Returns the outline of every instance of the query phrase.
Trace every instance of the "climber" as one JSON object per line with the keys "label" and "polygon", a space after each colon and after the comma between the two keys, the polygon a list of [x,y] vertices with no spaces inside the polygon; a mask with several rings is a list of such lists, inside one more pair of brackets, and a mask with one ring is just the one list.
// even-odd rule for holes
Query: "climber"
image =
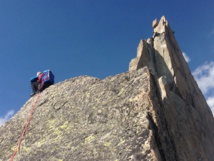
{"label": "climber", "polygon": [[43,91],[45,89],[51,85],[55,84],[54,83],[54,77],[53,73],[49,70],[46,70],[42,72],[37,72],[37,76],[32,78],[31,77],[30,83],[31,81],[31,87],[33,92],[32,92],[31,96],[33,96],[38,93]]}
{"label": "climber", "polygon": [[43,73],[41,72],[37,72],[37,76],[32,78],[31,79],[31,87],[33,92],[31,93],[31,97],[32,96],[39,92],[41,85]]}

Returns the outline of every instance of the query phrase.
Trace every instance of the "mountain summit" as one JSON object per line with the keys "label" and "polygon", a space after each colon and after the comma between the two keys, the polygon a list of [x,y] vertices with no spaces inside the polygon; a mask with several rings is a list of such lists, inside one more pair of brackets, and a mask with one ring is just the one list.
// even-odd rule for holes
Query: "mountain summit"
{"label": "mountain summit", "polygon": [[[160,21],[154,20],[152,24],[154,31],[152,38],[145,40],[141,40],[137,49],[137,54],[136,58],[132,59],[129,65],[129,71],[113,76],[108,77],[102,80],[88,76],[83,76],[72,78],[51,86],[41,93],[26,133],[22,141],[19,151],[15,156],[14,161],[123,161],[127,160],[134,161],[212,161],[214,158],[214,119],[211,111],[207,104],[205,99],[193,77],[178,45],[167,20],[163,16]],[[0,129],[0,161],[6,161],[10,159],[15,149],[26,122],[28,116],[38,96],[38,94],[28,100],[18,113],[7,122]]]}

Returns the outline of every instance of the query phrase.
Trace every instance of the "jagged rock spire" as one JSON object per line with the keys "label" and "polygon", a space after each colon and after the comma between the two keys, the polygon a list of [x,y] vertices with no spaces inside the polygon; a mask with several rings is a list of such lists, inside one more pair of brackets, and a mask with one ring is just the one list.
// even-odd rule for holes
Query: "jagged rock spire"
{"label": "jagged rock spire", "polygon": [[153,20],[153,22],[152,26],[154,30],[154,33],[159,33],[160,34],[164,32],[166,32],[166,26],[168,26],[168,22],[164,16],[162,16],[159,22],[159,24],[157,20],[158,19]]}
{"label": "jagged rock spire", "polygon": [[192,94],[197,94],[201,95],[201,91],[199,90],[197,85],[192,75],[180,49],[168,22],[164,16],[163,16],[158,23],[156,18],[152,24],[154,31],[153,37],[147,40],[141,40],[138,46],[137,51],[137,57],[130,61],[129,71],[136,70],[145,66],[149,68],[151,73],[155,75],[158,78],[165,77],[169,89],[177,94],[187,101],[187,103],[197,108],[198,104],[206,104],[205,99],[199,100]]}
{"label": "jagged rock spire", "polygon": [[[195,154],[200,153],[200,157],[195,157],[195,158],[191,155],[184,157],[183,160],[212,160],[214,154],[213,150],[214,138],[213,140],[214,132],[214,121],[212,113],[203,95],[193,77],[189,69],[188,65],[183,56],[181,49],[180,49],[168,22],[164,16],[162,16],[159,22],[155,19],[152,24],[154,31],[152,38],[145,40],[140,40],[137,50],[137,57],[131,60],[129,67],[130,72],[144,67],[148,67],[150,72],[154,79],[154,81],[157,86],[159,98],[161,99],[163,109],[158,109],[157,115],[163,115],[166,117],[166,121],[176,132],[178,129],[182,130],[186,130],[187,133],[183,135],[198,135],[193,139],[192,137],[184,136],[185,140],[188,141],[188,148],[182,149],[185,151],[191,151],[190,147],[195,150]],[[185,125],[179,125],[172,122],[177,121],[181,119],[187,120]],[[176,97],[185,102],[183,105],[175,105],[178,103]],[[180,156],[175,156],[174,160],[182,160]],[[209,139],[208,140],[204,139],[204,131]],[[193,132],[187,131],[191,128]],[[205,132],[206,127],[209,131]],[[183,155],[185,153],[179,152]],[[173,140],[176,138],[175,135]],[[178,116],[178,114],[183,116]],[[178,142],[174,144],[179,144]],[[159,122],[163,123],[162,121]]]}

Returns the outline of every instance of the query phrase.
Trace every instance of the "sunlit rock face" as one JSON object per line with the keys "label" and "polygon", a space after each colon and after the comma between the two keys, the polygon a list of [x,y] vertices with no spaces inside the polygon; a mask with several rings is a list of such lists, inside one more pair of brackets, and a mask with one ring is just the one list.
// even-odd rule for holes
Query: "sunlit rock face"
{"label": "sunlit rock face", "polygon": [[[187,64],[184,59],[167,20],[163,16],[160,21],[154,20],[152,24],[154,31],[153,37],[146,40],[141,40],[137,49],[137,56],[130,63],[128,72],[121,73],[117,75],[108,77],[102,80],[88,76],[83,76],[72,78],[51,86],[42,92],[38,101],[27,131],[22,141],[19,152],[15,156],[14,161],[123,161],[127,160],[134,161],[212,161],[214,157],[214,121],[213,116],[201,92],[193,78]],[[39,95],[35,95],[26,102],[17,114],[2,126],[0,128],[0,161],[5,161],[9,160],[13,153],[33,105]]]}
{"label": "sunlit rock face", "polygon": [[[168,22],[163,15],[159,23],[156,18],[152,24],[154,31],[153,36],[147,40],[141,40],[137,49],[137,54],[136,58],[132,59],[129,66],[129,71],[132,71],[140,69],[144,67],[148,67],[156,86],[156,93],[158,97],[152,100],[158,99],[161,106],[161,108],[156,108],[154,116],[157,120],[156,125],[159,132],[163,130],[159,136],[163,139],[161,143],[161,148],[165,156],[165,160],[208,160],[210,161],[214,159],[214,120],[211,111],[206,102],[203,95],[193,77],[184,58],[172,31]],[[165,139],[166,134],[170,139],[168,144]],[[168,154],[164,147],[170,147],[167,145],[171,145],[170,151],[168,148]],[[174,154],[174,158],[168,159],[173,156]],[[157,101],[154,105],[158,105]]]}

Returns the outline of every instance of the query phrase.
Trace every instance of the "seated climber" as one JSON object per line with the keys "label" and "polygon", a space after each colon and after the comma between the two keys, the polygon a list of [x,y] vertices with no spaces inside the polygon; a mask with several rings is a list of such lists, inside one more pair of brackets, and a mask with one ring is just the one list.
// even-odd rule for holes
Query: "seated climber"
{"label": "seated climber", "polygon": [[43,91],[45,89],[51,85],[55,84],[54,83],[54,77],[53,73],[49,70],[46,70],[42,72],[37,72],[37,76],[32,78],[31,78],[30,82],[31,80],[31,87],[33,92],[32,92],[31,96],[33,96],[38,93]]}

